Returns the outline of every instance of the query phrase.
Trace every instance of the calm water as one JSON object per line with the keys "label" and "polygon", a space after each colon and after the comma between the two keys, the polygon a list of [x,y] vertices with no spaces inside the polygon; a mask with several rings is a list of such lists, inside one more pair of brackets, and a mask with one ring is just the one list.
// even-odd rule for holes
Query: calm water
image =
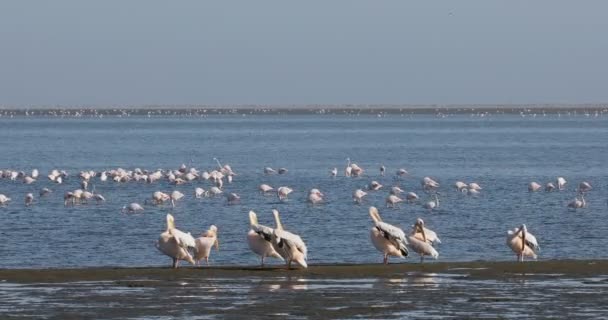
{"label": "calm water", "polygon": [[[385,221],[406,227],[422,216],[429,228],[438,232],[443,242],[438,249],[442,261],[514,259],[505,242],[506,230],[524,222],[541,243],[540,259],[587,258],[608,258],[607,186],[608,168],[608,117],[522,117],[507,115],[485,118],[462,116],[439,118],[431,115],[372,117],[299,115],[295,116],[214,116],[206,118],[130,118],[78,119],[26,118],[0,119],[0,167],[28,171],[37,167],[43,176],[35,183],[27,186],[18,181],[0,180],[0,191],[14,200],[1,209],[0,268],[169,265],[170,259],[157,252],[153,244],[165,227],[165,213],[172,211],[179,229],[198,234],[213,223],[219,227],[220,251],[212,253],[212,264],[257,264],[259,259],[246,247],[245,235],[248,230],[247,211],[257,211],[261,223],[273,225],[271,211],[275,207],[281,212],[286,228],[299,233],[309,246],[309,263],[381,262],[382,258],[370,243],[368,233],[371,223],[367,212],[369,204],[378,206]],[[79,188],[78,171],[86,169],[100,170],[116,168],[174,169],[184,162],[204,171],[215,168],[213,156],[230,165],[238,175],[224,190],[242,195],[241,204],[227,205],[224,197],[195,199],[192,192],[196,186],[210,187],[208,180],[173,187],[165,181],[151,185],[133,182],[124,184],[94,180],[95,189],[109,200],[104,204],[63,207],[63,192]],[[404,205],[399,209],[383,208],[388,189],[370,193],[364,206],[353,205],[351,194],[354,189],[364,187],[373,179],[387,186],[400,185],[405,191],[414,191],[427,201],[418,181],[425,176],[435,177],[441,184],[440,209],[430,214],[419,205]],[[146,206],[144,215],[122,215],[119,208],[131,202],[144,202],[155,190],[171,191],[176,189],[187,195],[175,208]],[[583,180],[589,181],[595,187],[587,196],[589,208],[574,212],[566,209],[566,204],[574,198],[576,185]],[[526,185],[533,180],[543,184],[563,175],[569,182],[566,191],[528,194]],[[342,174],[346,156],[365,168],[368,176],[359,178],[329,177],[328,171],[336,166]],[[258,195],[257,185],[291,186],[295,191],[287,203],[278,203],[276,198]],[[484,189],[479,197],[468,197],[457,192],[452,186],[456,180],[479,183]],[[55,192],[27,209],[23,204],[23,197],[28,191],[37,194],[42,187],[50,187]],[[315,186],[326,194],[327,204],[310,208],[306,203],[307,191]],[[52,168],[65,169],[73,175],[61,185],[52,184],[45,176]],[[289,168],[287,175],[265,176],[262,171],[265,166]],[[412,176],[399,181],[393,177],[395,169],[406,168]],[[378,168],[382,164],[387,167],[389,175],[380,178]]]}

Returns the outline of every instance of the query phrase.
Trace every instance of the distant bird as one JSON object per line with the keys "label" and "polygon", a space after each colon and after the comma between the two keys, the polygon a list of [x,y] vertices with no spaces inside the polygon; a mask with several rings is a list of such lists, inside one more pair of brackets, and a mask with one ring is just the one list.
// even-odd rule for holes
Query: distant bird
{"label": "distant bird", "polygon": [[248,244],[251,250],[259,256],[261,257],[261,266],[264,267],[264,261],[266,257],[272,257],[284,260],[274,248],[272,244],[272,239],[274,231],[272,228],[262,225],[258,224],[257,216],[254,211],[249,211],[250,228],[251,227],[247,235]]}
{"label": "distant bird", "polygon": [[265,167],[264,170],[264,174],[269,175],[274,174],[276,173],[276,169],[275,171],[274,169],[269,167]]}
{"label": "distant bird", "polygon": [[386,207],[389,207],[393,208],[397,207],[399,203],[403,202],[403,200],[399,197],[395,195],[391,194],[385,199]]}
{"label": "distant bird", "polygon": [[283,175],[281,174],[286,174],[288,171],[288,169],[284,168],[279,168],[278,170],[278,174]]}
{"label": "distant bird", "polygon": [[406,199],[408,203],[412,203],[418,200],[419,200],[419,196],[416,193],[412,192],[408,192],[406,195]]}
{"label": "distant bird", "polygon": [[545,186],[545,191],[547,192],[551,192],[555,190],[556,189],[555,185],[551,182],[548,182]]}
{"label": "distant bird", "polygon": [[464,192],[466,193],[468,188],[468,184],[465,183],[461,181],[457,181],[454,185],[455,188],[459,191]]}
{"label": "distant bird", "polygon": [[279,187],[277,190],[277,195],[279,199],[279,200],[283,200],[287,199],[288,195],[293,192],[293,189],[283,186],[284,187]]}
{"label": "distant bird", "polygon": [[[424,222],[422,219],[418,218],[414,226],[414,230],[408,237],[408,247],[420,255],[420,262],[423,262],[425,256],[429,256],[435,259],[439,258],[438,257],[438,253],[432,245],[432,241],[427,237],[427,232],[430,233],[429,230],[424,227]],[[435,236],[436,240],[440,240],[439,239]]]}
{"label": "distant bird", "polygon": [[265,184],[261,184],[259,187],[260,192],[263,194],[265,194],[275,189],[270,186],[271,185]]}
{"label": "distant bird", "polygon": [[391,187],[391,189],[390,194],[398,196],[402,193],[404,192],[401,188],[397,186],[395,186]]}
{"label": "distant bird", "polygon": [[409,174],[409,173],[406,169],[402,168],[401,168],[396,171],[396,176],[399,177],[403,177]]}
{"label": "distant bird", "polygon": [[586,208],[587,204],[584,198],[584,193],[580,193],[580,199],[577,197],[567,205],[568,208],[578,209],[579,208]]}
{"label": "distant bird", "polygon": [[229,204],[235,204],[239,202],[241,198],[238,194],[234,193],[230,193],[226,195],[228,205]]}
{"label": "distant bird", "polygon": [[523,262],[525,256],[531,257],[535,259],[537,258],[536,250],[537,251],[541,250],[535,237],[535,236],[528,232],[525,224],[521,224],[520,228],[516,228],[512,230],[508,230],[507,235],[507,244],[517,256],[517,261]]}
{"label": "distant bird", "polygon": [[324,194],[319,191],[318,189],[314,188],[315,189],[311,189],[308,196],[308,202],[314,205],[315,204],[319,204],[323,202],[324,201],[323,196],[324,198]]}
{"label": "distant bird", "polygon": [[383,186],[377,181],[371,181],[369,185],[368,184],[368,189],[371,190],[376,191],[382,188]]}
{"label": "distant bird", "polygon": [[350,158],[346,158],[347,162],[347,166],[345,168],[344,173],[346,177],[350,177],[352,175],[352,171],[351,162]]}
{"label": "distant bird", "polygon": [[330,170],[330,176],[332,177],[336,177],[338,173],[338,172],[337,168],[332,168],[334,169]]}
{"label": "distant bird", "polygon": [[195,261],[189,251],[196,248],[195,240],[189,233],[185,233],[175,228],[174,218],[171,214],[167,214],[166,219],[167,223],[167,227],[166,231],[160,234],[158,241],[156,244],[156,248],[164,254],[172,258],[173,262],[171,267],[178,268],[179,261],[182,260],[187,261],[194,265]]}
{"label": "distant bird", "polygon": [[429,177],[424,177],[422,181],[421,180],[421,185],[425,191],[429,191],[437,189],[440,186],[438,182]]}
{"label": "distant bird", "polygon": [[352,198],[353,196],[353,200],[360,205],[363,199],[367,194],[367,193],[360,189],[356,189],[353,193]]}
{"label": "distant bird", "polygon": [[301,267],[307,268],[307,248],[304,242],[299,236],[288,231],[284,230],[280,220],[279,213],[277,210],[273,210],[273,214],[275,219],[275,227],[272,238],[272,244],[274,249],[286,260],[288,269],[290,269],[292,261],[298,263]]}
{"label": "distant bird", "polygon": [[557,180],[557,187],[560,191],[565,189],[565,184],[566,186],[567,182],[564,177],[558,177]]}
{"label": "distant bird", "polygon": [[217,187],[213,186],[215,187],[212,187],[208,190],[205,192],[206,196],[216,196],[223,193],[223,191]]}
{"label": "distant bird", "polygon": [[98,193],[94,193],[93,196],[93,197],[96,201],[97,204],[100,204],[101,202],[105,202],[106,200],[104,196]]}
{"label": "distant bird", "polygon": [[357,164],[353,163],[351,163],[351,175],[355,177],[358,177],[362,175],[364,171],[363,168],[359,167]]}
{"label": "distant bird", "polygon": [[135,213],[144,211],[144,209],[140,204],[136,203],[131,203],[127,206],[123,206],[123,207],[121,211],[123,213]]}
{"label": "distant bird", "polygon": [[205,190],[203,188],[197,187],[194,192],[195,198],[199,198],[199,199],[204,197],[205,195]]}
{"label": "distant bird", "polygon": [[47,188],[42,188],[44,189],[41,189],[39,193],[40,197],[43,197],[53,192],[51,191],[53,190],[51,190]]}
{"label": "distant bird", "polygon": [[468,187],[469,189],[478,190],[478,191],[482,190],[481,186],[478,184],[474,182],[470,183],[469,182]]}
{"label": "distant bird", "polygon": [[406,257],[409,252],[407,248],[407,240],[403,230],[390,224],[383,222],[376,208],[374,207],[370,207],[369,212],[374,224],[370,232],[370,239],[375,248],[383,254],[383,263],[388,264],[389,256]]}
{"label": "distant bird", "polygon": [[534,182],[530,182],[528,186],[528,191],[531,192],[536,192],[540,190],[541,186],[539,183],[532,181]]}
{"label": "distant bird", "polygon": [[381,165],[379,170],[380,170],[381,177],[382,176],[386,175],[385,174],[386,169],[384,165]]}
{"label": "distant bird", "polygon": [[194,239],[195,245],[193,258],[194,258],[196,264],[200,264],[200,260],[205,259],[207,265],[209,265],[209,259],[211,248],[215,246],[215,250],[219,251],[219,243],[217,235],[218,228],[214,225],[211,225],[207,232],[203,233],[199,238]]}
{"label": "distant bird", "polygon": [[172,207],[175,207],[175,202],[183,198],[184,196],[184,194],[177,190],[174,190],[171,194],[170,196],[171,200]]}
{"label": "distant bird", "polygon": [[424,208],[429,210],[430,211],[439,207],[439,200],[437,194],[434,194],[431,196],[432,198],[433,199],[427,202],[423,205]]}
{"label": "distant bird", "polygon": [[28,176],[27,176],[23,179],[23,183],[26,184],[31,184],[35,182],[36,180],[35,178]]}
{"label": "distant bird", "polygon": [[587,192],[591,190],[592,188],[592,187],[589,182],[584,181],[580,183],[578,188],[579,192]]}
{"label": "distant bird", "polygon": [[25,197],[25,206],[31,206],[33,203],[34,199],[34,195],[31,193],[27,193]]}
{"label": "distant bird", "polygon": [[480,194],[480,191],[479,191],[475,189],[472,189],[468,188],[470,189],[465,189],[468,194],[469,195],[476,196]]}

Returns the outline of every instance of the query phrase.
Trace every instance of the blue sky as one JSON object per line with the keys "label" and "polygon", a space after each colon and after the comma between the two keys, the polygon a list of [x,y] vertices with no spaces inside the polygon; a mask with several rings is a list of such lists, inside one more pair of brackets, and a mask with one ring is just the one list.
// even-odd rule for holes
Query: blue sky
{"label": "blue sky", "polygon": [[608,1],[360,1],[141,1],[5,1],[0,6],[0,105],[56,105],[229,104],[354,104],[380,103],[411,104],[521,103],[579,103],[608,102]]}

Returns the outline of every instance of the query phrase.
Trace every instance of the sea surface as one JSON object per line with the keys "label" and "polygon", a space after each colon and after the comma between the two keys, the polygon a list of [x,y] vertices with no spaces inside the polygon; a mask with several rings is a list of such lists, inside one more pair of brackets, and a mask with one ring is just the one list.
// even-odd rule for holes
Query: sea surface
{"label": "sea surface", "polygon": [[[539,259],[608,259],[608,192],[608,115],[537,116],[503,115],[488,116],[419,114],[415,115],[215,115],[203,117],[182,116],[79,118],[26,117],[0,118],[0,168],[29,172],[36,167],[42,176],[32,185],[0,178],[0,192],[13,199],[9,204],[0,208],[0,268],[72,268],[106,266],[169,266],[172,260],[156,250],[154,243],[165,229],[165,215],[171,212],[175,217],[177,227],[196,236],[213,224],[219,228],[220,252],[212,251],[211,265],[256,265],[260,261],[248,248],[245,238],[249,228],[248,211],[255,210],[262,224],[273,225],[271,209],[279,210],[286,229],[301,235],[309,248],[309,263],[382,263],[382,256],[370,243],[368,206],[377,206],[384,220],[408,230],[418,217],[424,218],[427,227],[437,232],[443,242],[438,247],[440,261],[514,260],[515,256],[505,244],[506,231],[525,223],[541,244]],[[78,172],[82,170],[136,169],[177,169],[182,163],[203,171],[217,168],[214,156],[237,172],[232,183],[224,186],[225,192],[236,192],[243,198],[239,204],[229,205],[224,197],[196,199],[193,194],[195,187],[209,188],[212,182],[200,180],[175,187],[164,180],[153,184],[102,182],[96,177],[89,186],[108,200],[104,203],[64,207],[63,193],[79,188]],[[143,214],[122,214],[120,208],[132,202],[144,203],[157,190],[166,191],[179,190],[187,195],[175,207],[146,205]],[[421,204],[402,204],[394,209],[383,206],[389,187],[395,185],[421,195]],[[420,181],[426,175],[440,182],[439,208],[430,212],[420,205],[430,199],[421,188]],[[543,185],[562,175],[568,182],[566,191],[528,193],[527,184],[535,180]],[[574,211],[565,206],[574,199],[576,186],[586,180],[594,187],[586,196],[588,207]],[[257,191],[261,182],[275,187],[288,186],[295,190],[286,202],[279,202],[276,196],[262,196]],[[351,200],[353,190],[366,187],[374,179],[386,187],[370,193],[362,206]],[[477,198],[457,192],[452,184],[459,180],[479,183],[483,189]],[[365,169],[365,176],[356,178],[343,177],[347,157]],[[325,204],[312,206],[305,201],[310,188],[319,188],[326,196]],[[59,186],[45,177],[54,168],[68,171],[71,175]],[[288,168],[285,175],[264,175],[263,167]],[[36,195],[35,205],[26,208],[22,200],[29,191]],[[405,259],[392,258],[391,262],[418,263],[418,258],[413,255]],[[45,198],[37,197],[42,187],[52,188],[53,193]],[[410,176],[395,178],[398,168],[408,169]],[[329,169],[338,167],[339,177],[330,178]],[[363,284],[374,286],[398,285],[371,281]],[[295,280],[285,285],[315,285]],[[380,176],[378,167],[386,165],[387,175]]]}

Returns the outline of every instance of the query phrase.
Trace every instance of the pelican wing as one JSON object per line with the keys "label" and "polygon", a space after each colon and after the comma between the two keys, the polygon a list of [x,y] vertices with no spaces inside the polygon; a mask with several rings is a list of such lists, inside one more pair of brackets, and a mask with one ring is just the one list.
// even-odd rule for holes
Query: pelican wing
{"label": "pelican wing", "polygon": [[[427,242],[433,245],[434,244],[439,244],[442,242],[434,231],[424,227],[425,234]],[[415,225],[410,235],[413,236],[419,240],[423,240],[423,237],[421,232],[417,231],[417,229]]]}
{"label": "pelican wing", "polygon": [[409,241],[408,246],[415,252],[421,255],[422,256],[430,256],[437,260],[438,257],[438,252],[434,249],[432,245],[427,242],[422,241],[417,238],[414,236],[409,236]]}
{"label": "pelican wing", "polygon": [[537,241],[536,237],[529,232],[526,232],[526,245],[536,251],[540,251],[540,247]]}
{"label": "pelican wing", "polygon": [[399,228],[389,224],[381,221],[377,221],[374,226],[382,233],[385,238],[396,246],[402,252],[405,257],[408,253],[407,244],[407,240],[404,232]]}
{"label": "pelican wing", "polygon": [[265,240],[270,242],[272,238],[273,230],[275,230],[271,228],[263,225],[252,225],[251,228],[252,230]]}
{"label": "pelican wing", "polygon": [[280,248],[284,245],[290,248],[295,248],[303,254],[306,260],[307,254],[307,248],[304,242],[299,236],[287,231],[279,229],[274,229],[274,233],[277,238],[278,244]]}
{"label": "pelican wing", "polygon": [[190,233],[186,233],[181,231],[177,229],[170,229],[169,231],[171,235],[173,235],[178,244],[179,245],[184,248],[194,248],[196,247],[195,240]]}

